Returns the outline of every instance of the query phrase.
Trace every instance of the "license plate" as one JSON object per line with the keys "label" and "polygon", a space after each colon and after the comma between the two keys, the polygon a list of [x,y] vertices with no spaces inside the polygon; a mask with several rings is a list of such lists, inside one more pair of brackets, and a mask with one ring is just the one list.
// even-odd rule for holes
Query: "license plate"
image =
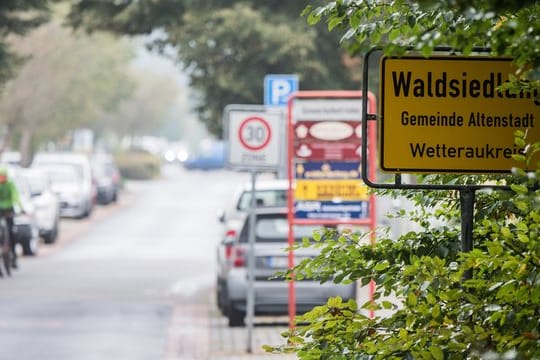
{"label": "license plate", "polygon": [[269,268],[278,269],[284,269],[288,268],[288,259],[287,257],[269,256],[267,258],[267,267]]}
{"label": "license plate", "polygon": [[[269,256],[267,257],[267,261],[266,263],[268,268],[279,269],[287,269],[289,265],[288,262],[288,257],[278,256]],[[300,262],[309,257],[295,257],[294,261],[295,265],[299,264]]]}

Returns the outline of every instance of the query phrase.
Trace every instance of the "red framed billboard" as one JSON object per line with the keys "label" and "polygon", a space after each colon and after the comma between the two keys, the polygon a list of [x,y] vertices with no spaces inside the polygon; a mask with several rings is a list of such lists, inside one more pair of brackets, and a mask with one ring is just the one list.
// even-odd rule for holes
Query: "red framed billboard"
{"label": "red framed billboard", "polygon": [[[299,91],[290,95],[288,103],[288,150],[287,163],[289,185],[288,198],[289,245],[293,245],[294,241],[293,226],[302,224],[327,226],[352,225],[368,227],[373,234],[376,226],[375,199],[374,194],[369,194],[368,187],[362,180],[361,167],[363,96],[362,91]],[[374,122],[369,122],[367,171],[374,177],[376,170],[376,135]],[[289,316],[292,327],[296,309],[294,284],[291,280],[289,288]],[[368,113],[375,113],[377,108],[375,97],[372,93],[367,93]],[[289,253],[289,268],[294,268],[294,255],[292,249]],[[375,289],[370,284],[370,298]]]}

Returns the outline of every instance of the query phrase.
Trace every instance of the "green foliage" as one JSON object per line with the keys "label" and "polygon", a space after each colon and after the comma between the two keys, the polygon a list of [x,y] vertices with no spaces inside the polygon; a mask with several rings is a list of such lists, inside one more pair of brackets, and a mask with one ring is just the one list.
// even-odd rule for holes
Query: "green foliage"
{"label": "green foliage", "polygon": [[241,0],[181,0],[104,2],[91,0],[80,0],[72,5],[69,21],[74,27],[82,27],[91,31],[105,30],[120,34],[146,34],[156,30],[152,35],[153,41],[149,46],[173,57],[189,76],[190,85],[198,95],[196,109],[200,119],[216,137],[222,137],[222,113],[227,104],[263,104],[263,83],[265,74],[295,74],[299,76],[301,89],[359,89],[359,70],[354,63],[345,65],[343,53],[338,50],[338,35],[329,33],[324,26],[308,26],[299,15],[308,0],[286,2],[277,0],[267,1]]}
{"label": "green foliage", "polygon": [[[377,285],[373,300],[359,306],[364,310],[375,310],[376,317],[370,318],[357,310],[354,303],[343,304],[339,299],[330,299],[326,305],[318,307],[297,319],[299,326],[284,333],[287,345],[264,348],[272,352],[294,352],[302,359],[540,359],[540,189],[540,167],[531,173],[516,169],[509,180],[512,190],[503,192],[478,192],[474,231],[474,250],[467,253],[459,252],[459,201],[450,192],[425,192],[409,196],[416,204],[418,209],[409,214],[397,214],[417,221],[423,231],[405,233],[397,239],[386,238],[381,235],[374,246],[365,241],[368,234],[326,232],[314,246],[321,248],[321,255],[311,261],[305,261],[288,272],[325,281],[345,282],[358,281],[365,286],[373,280]],[[530,144],[525,161],[539,148],[540,143]],[[516,132],[516,142],[526,141],[525,134]],[[392,310],[389,316],[379,315],[380,310]],[[458,181],[466,182],[471,177],[457,177]],[[297,243],[296,248],[310,245]],[[472,277],[465,276],[472,271]]]}
{"label": "green foliage", "polygon": [[329,30],[339,29],[342,35],[342,40],[352,53],[363,53],[374,47],[382,47],[386,54],[401,55],[410,48],[426,56],[432,55],[436,46],[452,47],[456,52],[470,55],[475,47],[491,48],[492,55],[513,57],[518,69],[515,80],[508,86],[517,90],[540,90],[540,53],[538,49],[538,39],[540,35],[540,4],[536,1],[488,1],[484,0],[464,1],[447,0],[411,2],[407,1],[359,1],[339,0],[320,7],[309,7],[303,12],[310,24],[316,24],[324,20]]}
{"label": "green foliage", "polygon": [[[61,20],[57,14],[48,22],[22,36],[12,36],[10,42],[13,49],[20,56],[25,58],[24,64],[18,69],[17,74],[5,86],[4,91],[0,95],[0,123],[8,128],[15,140],[21,134],[33,140],[34,147],[66,135],[69,131],[82,127],[86,127],[98,130],[98,123],[107,112],[113,112],[123,100],[130,97],[133,92],[134,82],[128,75],[126,69],[134,54],[131,44],[117,39],[107,34],[95,34],[91,36],[71,31],[61,25]],[[32,150],[15,143],[6,143],[2,145],[20,149],[24,157]],[[109,118],[108,127],[114,124]]]}
{"label": "green foliage", "polygon": [[126,152],[122,152],[115,155],[115,160],[123,179],[138,180],[149,180],[158,177],[161,171],[161,162],[159,158],[149,153],[142,151],[130,151]]}
{"label": "green foliage", "polygon": [[15,75],[17,69],[22,63],[24,59],[12,52],[6,40],[8,36],[16,34],[21,35],[43,23],[48,19],[50,1],[46,0],[4,0],[0,2],[0,90],[4,82]]}

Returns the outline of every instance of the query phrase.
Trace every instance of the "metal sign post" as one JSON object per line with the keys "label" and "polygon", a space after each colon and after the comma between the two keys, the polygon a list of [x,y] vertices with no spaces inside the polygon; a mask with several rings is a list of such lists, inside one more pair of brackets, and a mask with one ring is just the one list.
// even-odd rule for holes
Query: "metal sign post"
{"label": "metal sign post", "polygon": [[251,353],[252,351],[252,335],[254,323],[254,311],[255,303],[254,282],[255,260],[254,248],[255,242],[255,223],[256,193],[255,189],[257,172],[255,171],[251,171],[251,192],[249,220],[249,231],[248,238],[249,236],[248,259],[248,280],[246,306],[247,340],[247,347],[246,352]]}
{"label": "metal sign post", "polygon": [[256,178],[258,171],[274,171],[278,169],[280,164],[280,152],[283,147],[283,139],[277,136],[280,125],[283,126],[281,111],[271,110],[264,106],[250,105],[229,105],[225,108],[224,127],[225,132],[224,139],[228,139],[228,149],[227,164],[229,168],[244,171],[249,171],[251,175],[251,194],[249,222],[247,270],[246,309],[247,343],[246,349],[247,353],[252,353],[252,338],[255,310],[255,293],[254,289],[255,273],[255,250],[256,234],[255,230],[256,222]]}

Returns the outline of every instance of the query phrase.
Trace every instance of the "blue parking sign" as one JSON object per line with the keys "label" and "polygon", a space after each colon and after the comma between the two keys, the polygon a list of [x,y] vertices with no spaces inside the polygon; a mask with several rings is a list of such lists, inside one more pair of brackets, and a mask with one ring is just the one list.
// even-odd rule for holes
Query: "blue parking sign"
{"label": "blue parking sign", "polygon": [[298,90],[298,76],[293,74],[285,75],[279,75],[266,75],[264,79],[264,105],[277,106],[286,106],[290,95]]}

